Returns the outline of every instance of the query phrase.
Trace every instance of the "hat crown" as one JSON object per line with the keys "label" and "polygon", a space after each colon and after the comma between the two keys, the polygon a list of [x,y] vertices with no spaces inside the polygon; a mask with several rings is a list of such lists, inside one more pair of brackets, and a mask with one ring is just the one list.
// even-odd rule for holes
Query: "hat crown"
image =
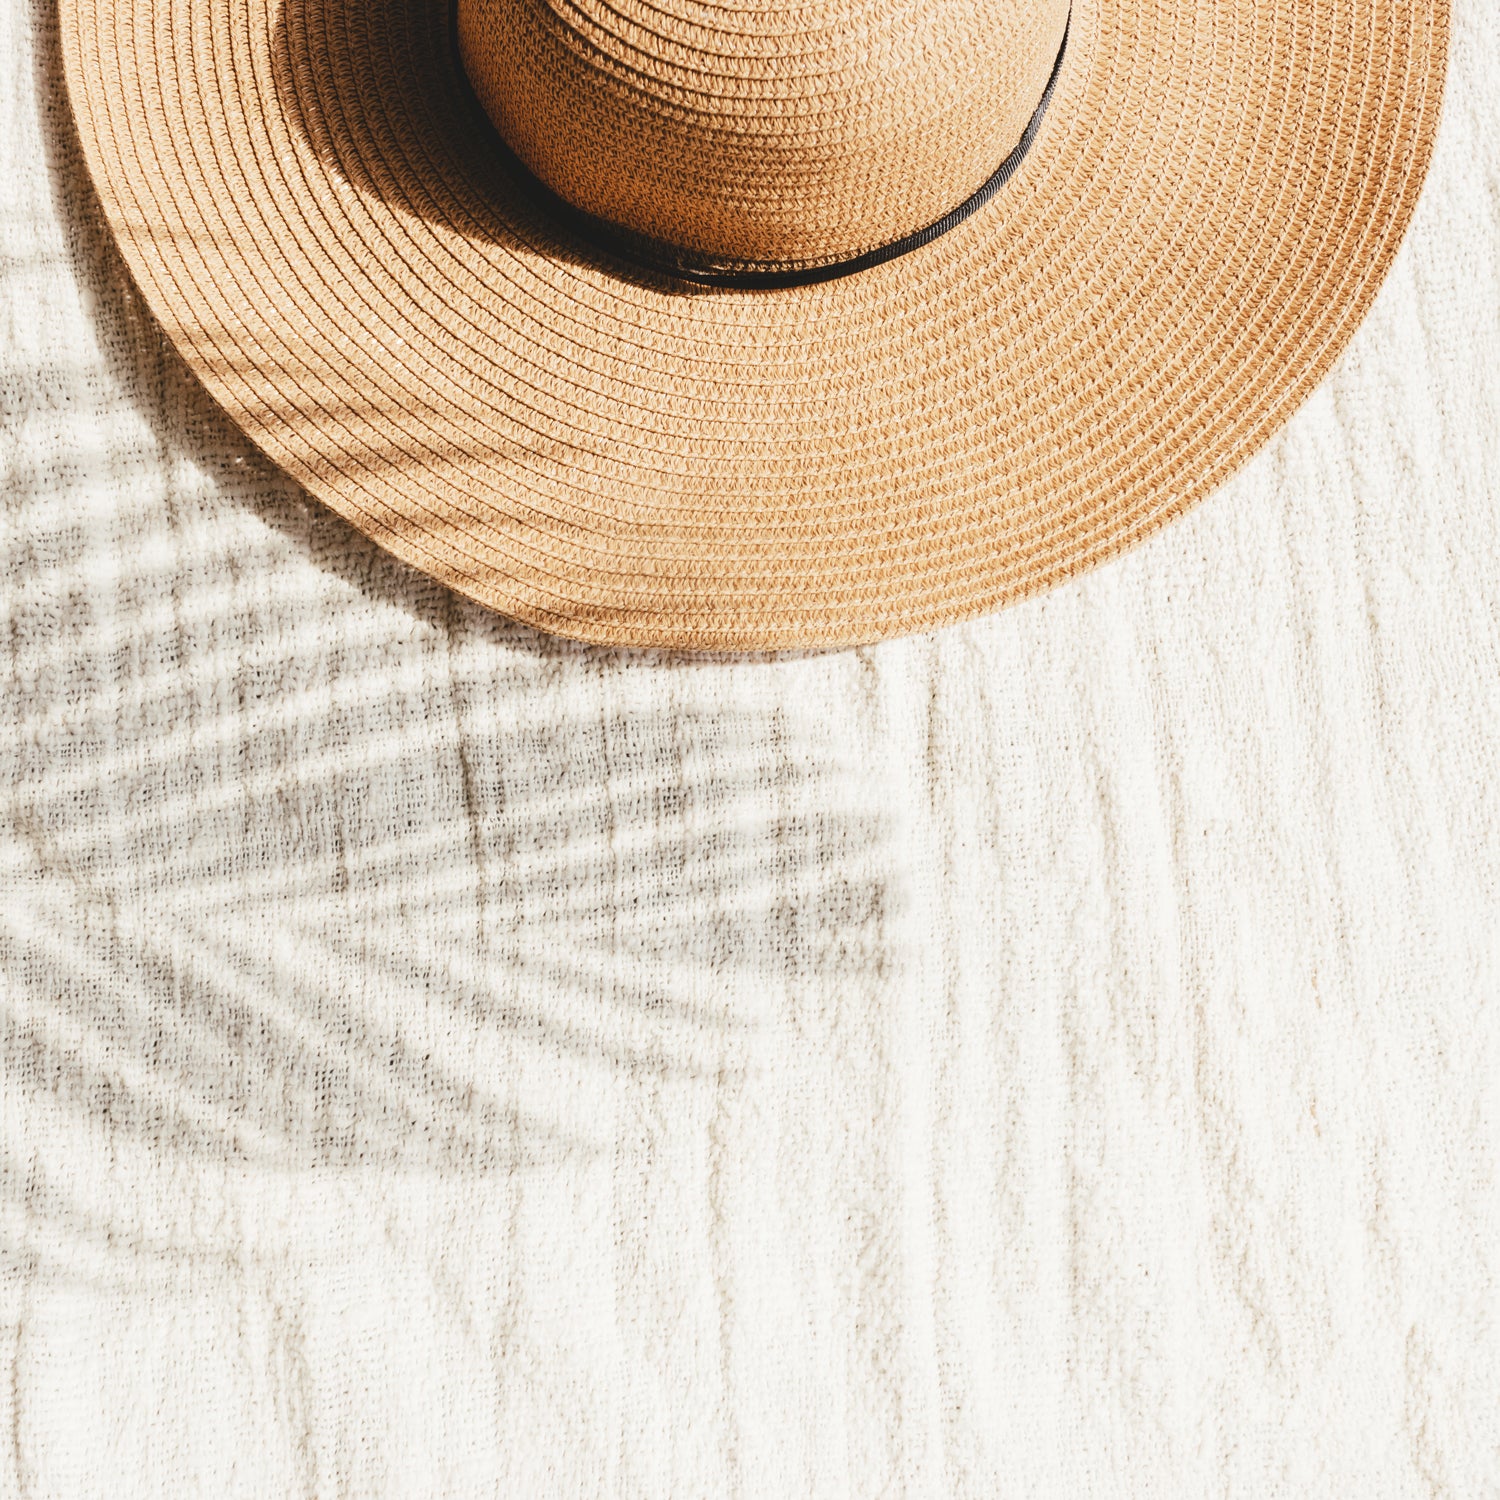
{"label": "hat crown", "polygon": [[984,183],[1020,140],[1045,88],[1068,20],[1068,0],[805,0],[719,4],[703,0],[458,0],[458,35],[463,64],[480,101],[511,149],[549,188],[578,208],[655,240],[722,261],[796,266],[836,261],[896,240],[942,217]]}

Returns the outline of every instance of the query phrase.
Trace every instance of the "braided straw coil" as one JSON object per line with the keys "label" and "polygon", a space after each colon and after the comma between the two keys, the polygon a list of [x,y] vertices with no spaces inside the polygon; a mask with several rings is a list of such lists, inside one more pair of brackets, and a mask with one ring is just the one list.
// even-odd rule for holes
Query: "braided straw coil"
{"label": "braided straw coil", "polygon": [[[402,558],[485,604],[543,628],[596,642],[744,649],[856,643],[953,622],[1017,599],[1119,552],[1207,493],[1262,443],[1323,374],[1369,305],[1413,210],[1436,128],[1447,44],[1446,0],[1073,0],[801,0],[457,0],[298,0],[61,0],[65,66],[78,129],[103,208],[142,292],[192,369],[249,435],[314,494]],[[554,213],[535,182],[619,229],[731,264],[828,265],[923,228],[971,195],[1023,137],[1057,59],[1067,44],[1040,127],[1019,168],[987,202],[931,242],[867,269],[772,291],[697,284],[636,264]]]}
{"label": "braided straw coil", "polygon": [[502,136],[532,171],[568,202],[643,235],[729,261],[802,264],[847,258],[917,231],[971,195],[1016,145],[1045,86],[1068,19],[1068,0],[845,0],[721,10],[698,4],[668,5],[589,0],[552,6],[533,0],[457,0],[458,36],[468,78]]}

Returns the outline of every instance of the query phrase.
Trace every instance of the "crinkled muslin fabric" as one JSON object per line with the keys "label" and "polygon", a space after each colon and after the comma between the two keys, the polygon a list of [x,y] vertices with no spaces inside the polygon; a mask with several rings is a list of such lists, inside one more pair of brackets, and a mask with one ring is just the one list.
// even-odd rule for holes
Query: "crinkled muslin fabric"
{"label": "crinkled muslin fabric", "polygon": [[11,0],[0,13],[0,287],[4,300],[0,614],[0,1493],[31,1497],[928,1496],[1479,1496],[1500,1494],[1500,390],[1500,40],[1480,0],[1459,0],[1439,146],[1413,229],[1366,324],[1307,406],[1225,490],[1126,558],[989,620],[859,651],[731,661],[570,646],[488,614],[393,560],[280,477],[202,393],[144,314],[96,213],[64,102],[53,5]]}

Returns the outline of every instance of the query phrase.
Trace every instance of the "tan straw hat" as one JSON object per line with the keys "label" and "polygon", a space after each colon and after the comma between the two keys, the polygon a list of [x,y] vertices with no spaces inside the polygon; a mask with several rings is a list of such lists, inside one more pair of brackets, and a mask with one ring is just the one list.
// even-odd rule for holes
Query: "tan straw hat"
{"label": "tan straw hat", "polygon": [[1446,52],[1448,0],[857,0],[193,0],[61,0],[67,78],[83,146],[107,216],[141,290],[190,366],[250,437],[315,495],[394,553],[478,601],[542,628],[597,642],[744,649],[857,643],[956,621],[1019,598],[1121,551],[1210,491],[1263,442],[1327,369],[1372,299],[1411,215],[1436,131]]}

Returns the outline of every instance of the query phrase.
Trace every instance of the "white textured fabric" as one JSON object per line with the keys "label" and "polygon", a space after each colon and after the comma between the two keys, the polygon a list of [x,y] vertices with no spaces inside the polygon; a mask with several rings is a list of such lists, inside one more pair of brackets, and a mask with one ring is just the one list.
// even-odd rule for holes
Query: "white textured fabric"
{"label": "white textured fabric", "polygon": [[1500,171],[1500,39],[1485,3],[1461,0],[1440,148],[1414,229],[1374,312],[1335,372],[1274,445],[1222,493],[1130,557],[1009,613],[940,635],[853,652],[735,663],[578,649],[491,618],[388,559],[260,460],[163,348],[96,219],[66,117],[50,1],[7,0],[0,25],[4,414],[0,519],[0,1493],[31,1497],[527,1496],[1488,1496],[1500,1491]]}

